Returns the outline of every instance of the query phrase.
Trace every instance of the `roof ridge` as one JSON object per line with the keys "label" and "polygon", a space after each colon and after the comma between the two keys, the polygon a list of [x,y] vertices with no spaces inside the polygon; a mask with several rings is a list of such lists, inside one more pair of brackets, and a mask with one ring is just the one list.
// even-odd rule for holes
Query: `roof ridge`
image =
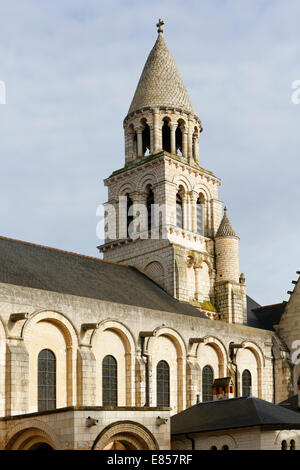
{"label": "roof ridge", "polygon": [[278,303],[266,305],[265,306],[261,306],[253,308],[251,309],[254,311],[258,310],[262,310],[266,308],[278,306],[283,305],[287,303],[287,301],[283,300],[283,301]]}
{"label": "roof ridge", "polygon": [[58,248],[52,247],[45,245],[41,245],[36,243],[28,242],[23,240],[15,239],[8,237],[0,236],[0,240],[12,241],[13,242],[21,243],[25,245],[41,248],[59,252],[60,253],[62,253],[80,257],[82,258],[89,259],[101,262],[120,266],[130,268],[132,268],[132,266],[103,259],[86,255],[80,253],[63,250]]}

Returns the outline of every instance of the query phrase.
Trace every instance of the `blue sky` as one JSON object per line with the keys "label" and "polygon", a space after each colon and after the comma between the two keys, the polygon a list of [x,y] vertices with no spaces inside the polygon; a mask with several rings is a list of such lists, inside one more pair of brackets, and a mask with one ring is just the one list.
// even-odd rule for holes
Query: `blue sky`
{"label": "blue sky", "polygon": [[221,178],[220,199],[226,203],[232,223],[240,237],[240,268],[246,275],[248,294],[262,304],[275,303],[287,298],[286,292],[300,265],[299,182],[300,106],[291,103],[291,83],[300,78],[300,4],[298,0],[235,0],[180,1],[72,0],[12,0],[1,3],[0,26],[0,80],[6,81],[7,105],[0,105],[1,210],[1,235],[97,256],[96,206],[107,199],[102,180],[124,164],[123,119],[126,115],[143,66],[156,38],[155,24],[160,17],[165,20],[165,39],[176,60],[196,111],[203,123],[200,145],[200,164]]}

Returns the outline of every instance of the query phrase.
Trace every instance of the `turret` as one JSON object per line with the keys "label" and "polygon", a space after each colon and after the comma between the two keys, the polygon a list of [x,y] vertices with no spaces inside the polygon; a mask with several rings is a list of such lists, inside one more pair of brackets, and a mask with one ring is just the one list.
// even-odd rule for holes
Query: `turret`
{"label": "turret", "polygon": [[239,238],[232,226],[227,214],[227,210],[225,207],[224,211],[224,215],[215,237],[216,266],[217,270],[217,274],[216,281],[232,281],[238,283],[239,281]]}
{"label": "turret", "polygon": [[215,294],[217,307],[222,319],[230,323],[246,323],[247,314],[246,309],[246,293],[245,278],[244,274],[239,275],[239,238],[232,226],[227,214],[227,210],[225,207],[224,215],[216,234],[215,239],[216,273]]}

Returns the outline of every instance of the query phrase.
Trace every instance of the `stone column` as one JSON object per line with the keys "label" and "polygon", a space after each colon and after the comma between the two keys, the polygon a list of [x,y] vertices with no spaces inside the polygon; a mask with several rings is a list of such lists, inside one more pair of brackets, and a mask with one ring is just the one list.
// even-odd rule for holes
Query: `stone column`
{"label": "stone column", "polygon": [[129,161],[135,159],[136,156],[134,150],[134,131],[131,129],[129,129],[127,134],[128,144],[127,143],[128,152],[128,156],[127,158]]}
{"label": "stone column", "polygon": [[134,239],[139,238],[139,234],[142,228],[141,225],[141,221],[143,221],[140,212],[141,214],[142,206],[141,208],[142,202],[142,194],[141,194],[137,192],[134,192],[130,194],[130,198],[132,199],[133,205],[133,214],[132,212],[133,218],[134,233],[130,235]]}
{"label": "stone column", "polygon": [[195,280],[195,298],[198,302],[200,298],[199,286],[199,279],[200,269],[202,269],[201,263],[196,263],[194,264]]}
{"label": "stone column", "polygon": [[82,345],[78,348],[77,369],[77,406],[97,406],[96,393],[96,360],[94,355],[90,347]]}
{"label": "stone column", "polygon": [[183,157],[187,157],[188,155],[188,130],[184,127],[180,129],[182,130],[182,153]]}
{"label": "stone column", "polygon": [[143,145],[142,136],[143,128],[144,127],[140,126],[136,128],[137,136],[137,157],[142,157],[143,155]]}
{"label": "stone column", "polygon": [[29,355],[27,351],[23,340],[19,339],[9,339],[7,345],[7,355],[6,378],[6,415],[15,415],[28,413],[29,399]]}
{"label": "stone column", "polygon": [[194,144],[193,142],[194,148],[194,159],[196,163],[199,163],[199,137],[200,136],[196,135],[194,137]]}
{"label": "stone column", "polygon": [[192,121],[189,117],[188,134],[188,158],[191,159],[193,158],[193,132],[194,134],[193,123]]}
{"label": "stone column", "polygon": [[187,203],[188,199],[186,194],[182,194],[181,196],[182,200],[182,208],[183,228],[184,230],[188,230],[188,205]]}
{"label": "stone column", "polygon": [[197,192],[193,191],[192,191],[188,194],[190,195],[191,211],[191,231],[195,233],[197,233],[197,215],[196,204],[198,196]]}
{"label": "stone column", "polygon": [[153,142],[154,140],[153,147],[153,154],[157,153],[162,150],[162,131],[160,127],[159,120],[159,112],[158,108],[155,108],[153,112]]}
{"label": "stone column", "polygon": [[176,154],[176,133],[177,125],[179,125],[175,122],[169,122],[169,126],[171,131],[171,154]]}

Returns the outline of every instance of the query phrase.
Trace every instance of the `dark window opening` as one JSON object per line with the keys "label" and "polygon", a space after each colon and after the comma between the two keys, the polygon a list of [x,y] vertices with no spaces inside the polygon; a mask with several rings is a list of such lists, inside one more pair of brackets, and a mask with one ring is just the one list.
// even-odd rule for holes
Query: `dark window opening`
{"label": "dark window opening", "polygon": [[201,235],[204,235],[204,206],[203,199],[200,197],[199,197],[196,204],[196,208],[197,214],[196,213],[197,219],[197,233]]}
{"label": "dark window opening", "polygon": [[176,152],[177,154],[179,150],[180,155],[182,155],[182,131],[180,127],[180,125],[178,125],[176,129],[175,135],[176,143]]}
{"label": "dark window opening", "polygon": [[281,444],[281,450],[287,450],[287,443],[284,439]]}
{"label": "dark window opening", "polygon": [[142,141],[143,149],[142,147],[143,155],[147,154],[146,153],[150,154],[150,129],[149,125],[145,122],[144,123],[144,128],[142,132]]}
{"label": "dark window opening", "polygon": [[169,121],[166,119],[164,119],[164,123],[162,127],[162,142],[163,150],[164,150],[170,153],[171,149],[171,141],[170,143],[171,136],[169,124]]}
{"label": "dark window opening", "polygon": [[183,209],[182,198],[180,194],[178,193],[177,192],[176,199],[176,226],[182,228],[183,228]]}
{"label": "dark window opening", "polygon": [[202,401],[204,402],[213,400],[213,395],[212,391],[213,383],[213,371],[211,367],[206,365],[203,369],[202,374]]}
{"label": "dark window opening", "polygon": [[[127,237],[131,236],[130,235],[130,224],[133,222],[134,218],[132,213],[133,207],[133,202],[131,198],[127,194]],[[132,226],[131,229],[132,231]]]}
{"label": "dark window opening", "polygon": [[104,357],[102,364],[102,398],[103,406],[117,406],[117,361],[112,355],[108,355]]}
{"label": "dark window opening", "polygon": [[38,358],[38,411],[52,410],[56,408],[56,359],[54,353],[48,349],[44,349],[39,353]]}
{"label": "dark window opening", "polygon": [[151,230],[152,226],[152,212],[154,201],[154,194],[152,190],[152,188],[150,188],[148,192],[146,204],[147,204],[147,208],[148,226],[148,230]]}
{"label": "dark window opening", "polygon": [[251,395],[251,385],[252,381],[251,374],[249,370],[244,370],[242,376],[242,395],[243,397],[247,397]]}
{"label": "dark window opening", "polygon": [[169,366],[166,361],[162,360],[157,365],[156,373],[157,375],[156,379],[157,385],[157,406],[168,407],[170,406],[170,377]]}

